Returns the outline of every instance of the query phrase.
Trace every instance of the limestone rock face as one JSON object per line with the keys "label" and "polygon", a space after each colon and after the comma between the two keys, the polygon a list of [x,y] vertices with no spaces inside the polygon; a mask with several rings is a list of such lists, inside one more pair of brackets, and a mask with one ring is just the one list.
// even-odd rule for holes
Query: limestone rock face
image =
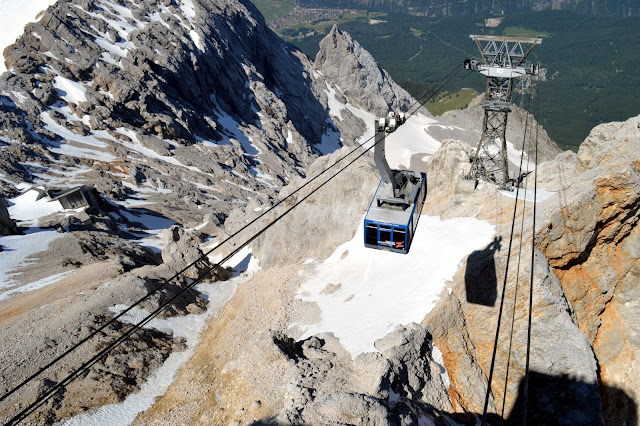
{"label": "limestone rock face", "polygon": [[[529,413],[533,407],[539,407],[549,421],[560,424],[590,424],[635,422],[639,414],[636,400],[640,387],[637,368],[632,360],[638,356],[636,321],[631,319],[637,312],[639,236],[640,187],[639,160],[640,145],[639,116],[622,123],[611,123],[595,128],[577,155],[567,152],[538,165],[538,196],[533,267],[533,311]],[[533,238],[530,202],[517,202],[516,223],[525,226],[515,228],[510,268],[505,279],[509,238],[514,202],[491,186],[481,186],[460,205],[451,206],[453,179],[458,172],[456,159],[465,147],[448,142],[432,158],[430,173],[443,176],[434,182],[436,197],[427,200],[426,211],[451,217],[472,215],[496,224],[498,236],[485,250],[472,253],[452,281],[450,295],[445,294],[424,322],[442,352],[451,382],[449,390],[456,411],[482,412],[486,388],[490,370],[499,309],[504,294],[504,307],[489,400],[489,413],[501,414],[504,406],[504,418],[518,422],[521,411],[529,297],[530,251]],[[511,355],[507,365],[511,319],[516,310]],[[516,269],[514,257],[521,243],[524,262]],[[530,176],[526,181],[530,192],[533,183]],[[532,397],[532,389],[536,389],[541,397]]]}
{"label": "limestone rock face", "polygon": [[464,173],[468,173],[470,169],[470,163],[469,159],[472,152],[471,146],[461,141],[447,139],[442,141],[442,145],[434,155],[429,159],[429,169],[434,171],[428,174],[428,195],[430,199],[446,197],[447,199],[451,197],[455,188],[452,182],[456,182],[461,178]]}
{"label": "limestone rock face", "polygon": [[315,63],[318,69],[328,78],[340,87],[346,97],[352,99],[367,110],[379,116],[386,116],[390,110],[399,111],[406,111],[412,103],[412,99],[409,94],[392,81],[388,73],[379,67],[369,52],[362,48],[360,44],[351,38],[350,34],[340,31],[335,24],[331,31],[320,43],[320,50],[316,56]]}
{"label": "limestone rock face", "polygon": [[[573,162],[574,176],[567,176],[559,190],[567,202],[551,215],[551,222],[538,233],[538,244],[545,253],[561,281],[569,300],[574,308],[578,324],[592,345],[600,367],[600,378],[603,391],[605,420],[613,423],[637,419],[640,414],[636,401],[640,387],[640,372],[632,360],[640,354],[636,315],[638,311],[640,236],[638,225],[640,213],[640,116],[621,123],[608,123],[594,128],[581,147]],[[546,167],[564,170],[564,165],[553,162]]]}
{"label": "limestone rock face", "polygon": [[[350,232],[334,232],[344,228],[345,220],[357,221],[367,209],[379,181],[379,174],[370,157],[364,156],[337,176],[273,226],[269,231],[256,239],[252,246],[253,252],[263,267],[276,264],[303,261],[310,257],[321,259],[328,257],[338,245],[350,240],[353,236]],[[358,154],[355,153],[328,171],[273,211],[266,215],[263,223],[269,223],[324,182]],[[227,232],[230,234],[245,224],[250,218],[262,213],[269,205],[254,207],[251,203],[246,210],[239,209],[233,212],[225,224]],[[309,177],[313,178],[350,152],[348,148],[344,148],[330,155],[319,158],[309,168]],[[279,198],[283,199],[301,186],[304,181],[297,179],[280,191]],[[249,236],[260,228],[252,227],[243,234]],[[326,232],[327,228],[333,231]]]}

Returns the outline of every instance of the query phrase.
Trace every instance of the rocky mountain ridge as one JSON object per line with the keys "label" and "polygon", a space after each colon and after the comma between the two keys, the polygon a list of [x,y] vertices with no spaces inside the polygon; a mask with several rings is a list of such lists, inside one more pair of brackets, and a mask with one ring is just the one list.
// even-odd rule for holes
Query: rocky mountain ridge
{"label": "rocky mountain ridge", "polygon": [[[58,180],[64,186],[70,181],[95,184],[99,190],[120,203],[131,197],[156,202],[165,216],[179,218],[171,210],[180,210],[187,222],[200,223],[204,215],[197,210],[207,207],[223,215],[212,217],[217,226],[234,202],[256,196],[256,189],[268,194],[288,180],[289,174],[303,174],[303,168],[324,149],[335,149],[341,142],[322,135],[338,131],[326,113],[325,83],[311,74],[312,64],[266,28],[261,16],[250,3],[176,2],[114,3],[108,2],[59,2],[49,8],[38,23],[28,24],[24,35],[4,52],[10,72],[4,74],[0,86],[2,101],[4,191],[6,195],[12,192],[6,181],[38,181],[37,172],[48,170],[40,181]],[[182,200],[179,204],[160,195],[169,187]],[[145,196],[149,188],[155,189],[150,197]],[[327,148],[321,147],[324,137]]]}

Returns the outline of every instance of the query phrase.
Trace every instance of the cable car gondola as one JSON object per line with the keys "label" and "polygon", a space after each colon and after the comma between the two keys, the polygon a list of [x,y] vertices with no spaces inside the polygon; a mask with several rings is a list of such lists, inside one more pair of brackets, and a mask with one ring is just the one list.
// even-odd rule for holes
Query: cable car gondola
{"label": "cable car gondola", "polygon": [[390,113],[388,118],[379,118],[375,120],[375,136],[374,159],[382,177],[364,220],[364,243],[366,247],[391,251],[405,254],[409,251],[426,196],[427,188],[426,174],[405,170],[391,170],[385,157],[385,141],[386,135],[396,130],[405,120],[405,113],[398,114]]}

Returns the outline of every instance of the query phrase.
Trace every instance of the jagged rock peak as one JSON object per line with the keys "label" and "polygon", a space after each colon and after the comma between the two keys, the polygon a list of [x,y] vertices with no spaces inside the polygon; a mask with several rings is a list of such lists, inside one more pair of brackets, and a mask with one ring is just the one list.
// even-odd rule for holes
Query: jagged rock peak
{"label": "jagged rock peak", "polygon": [[222,213],[215,226],[236,203],[255,196],[255,191],[272,194],[293,175],[304,174],[304,167],[314,159],[331,120],[326,113],[326,86],[316,89],[312,61],[269,30],[258,10],[249,1],[221,0],[149,0],[92,1],[78,0],[57,3],[47,10],[38,22],[28,24],[22,37],[3,51],[9,71],[0,76],[0,145],[12,147],[0,151],[0,165],[11,182],[31,181],[32,167],[69,167],[79,171],[70,184],[94,184],[98,190],[120,201],[145,186],[160,190],[142,195],[183,209],[164,207],[163,213],[180,222],[200,223],[202,214],[198,210]]}
{"label": "jagged rock peak", "polygon": [[331,31],[320,43],[320,48],[315,60],[316,67],[342,90],[345,96],[363,108],[378,115],[385,115],[390,110],[399,110],[406,111],[411,104],[412,100],[411,96],[394,82],[388,73],[379,67],[370,53],[366,50],[346,32],[339,30],[335,24]]}

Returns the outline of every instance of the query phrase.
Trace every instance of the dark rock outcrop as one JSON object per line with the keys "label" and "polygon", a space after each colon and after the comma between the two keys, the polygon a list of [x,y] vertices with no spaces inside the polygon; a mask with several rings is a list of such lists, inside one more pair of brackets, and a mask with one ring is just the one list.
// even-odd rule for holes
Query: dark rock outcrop
{"label": "dark rock outcrop", "polygon": [[9,235],[18,233],[17,227],[15,223],[11,218],[7,209],[7,203],[4,198],[0,198],[0,235]]}

